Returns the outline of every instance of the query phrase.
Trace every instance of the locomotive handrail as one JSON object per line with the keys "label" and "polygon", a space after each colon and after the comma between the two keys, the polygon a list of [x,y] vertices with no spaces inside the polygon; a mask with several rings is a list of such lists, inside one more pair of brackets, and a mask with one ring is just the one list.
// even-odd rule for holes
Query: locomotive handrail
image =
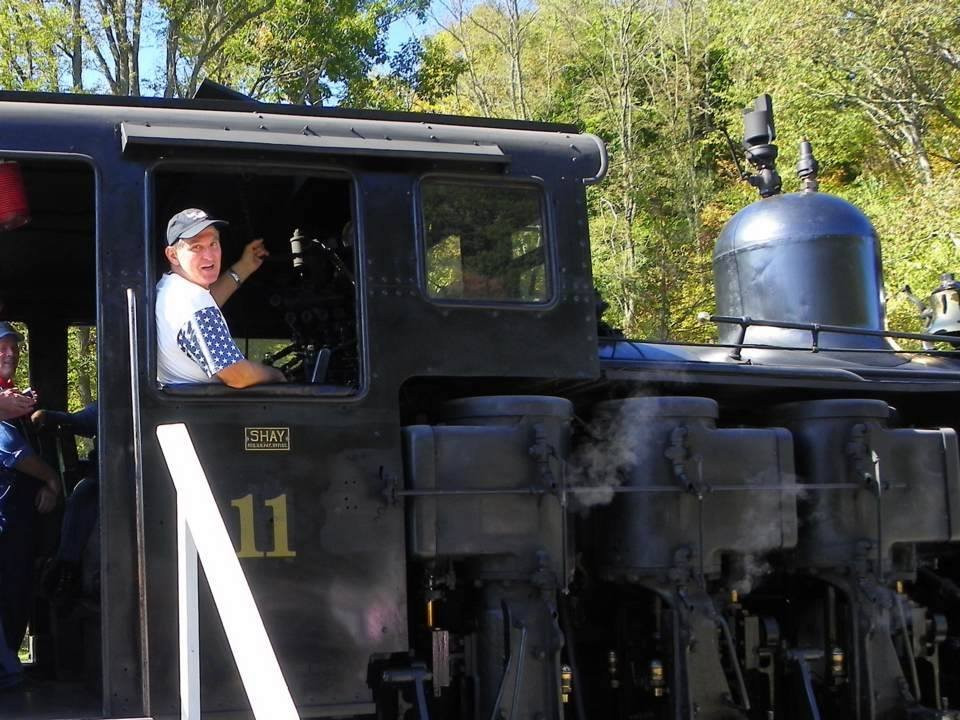
{"label": "locomotive handrail", "polygon": [[[805,352],[821,352],[867,354],[909,354],[942,355],[954,352],[923,349],[919,350],[905,349],[861,348],[812,346],[793,346],[762,343],[711,343],[670,340],[641,340],[610,336],[599,336],[600,343],[607,345],[622,343],[629,345],[639,352],[641,351],[640,344],[646,344],[698,348],[747,349]],[[936,336],[937,341],[949,342],[945,336]],[[617,359],[615,349],[613,355],[608,359]],[[952,342],[960,342],[959,336]],[[829,368],[822,368],[818,370],[824,371]]]}
{"label": "locomotive handrail", "polygon": [[[751,326],[804,330],[812,333],[812,351],[814,352],[833,349],[819,347],[819,333],[829,333],[916,340],[931,342],[946,342],[953,345],[960,344],[960,337],[940,334],[918,333],[890,330],[881,330],[829,324],[755,319],[748,316],[741,317],[714,315],[705,312],[697,314],[700,322],[711,322],[715,324],[731,324],[740,326],[744,331]],[[742,342],[734,346],[743,346]]]}
{"label": "locomotive handrail", "polygon": [[600,165],[595,176],[587,177],[581,179],[582,185],[591,185],[596,184],[603,180],[607,173],[609,160],[606,145],[600,138],[592,134],[586,134],[586,137],[590,139],[597,145],[600,156]]}
{"label": "locomotive handrail", "polygon": [[[412,497],[477,496],[510,495],[527,495],[540,496],[560,493],[560,488],[553,488],[532,486],[523,488],[512,487],[494,488],[388,489],[387,494],[393,498]],[[763,491],[804,493],[810,490],[862,490],[866,486],[856,483],[805,483],[799,482],[794,484],[764,485],[710,485],[705,488],[708,493],[719,492]],[[592,486],[567,484],[564,489],[565,493],[578,494],[587,494],[595,492],[609,492],[617,494],[644,493],[690,493],[690,488],[679,485],[626,486],[622,485],[600,485]],[[901,489],[907,486],[902,484],[889,486],[894,489]]]}
{"label": "locomotive handrail", "polygon": [[298,720],[299,716],[262,620],[189,434],[184,423],[157,426],[156,434],[176,490],[178,538],[178,594],[180,639],[181,719],[200,720],[198,601],[197,559],[203,564],[207,580],[254,716],[258,720]]}

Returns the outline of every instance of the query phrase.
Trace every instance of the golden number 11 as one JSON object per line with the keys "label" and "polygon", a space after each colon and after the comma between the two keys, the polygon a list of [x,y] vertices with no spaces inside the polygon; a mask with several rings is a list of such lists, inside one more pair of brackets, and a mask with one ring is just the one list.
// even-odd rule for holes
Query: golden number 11
{"label": "golden number 11", "polygon": [[296,557],[296,551],[291,550],[289,546],[289,537],[286,494],[282,494],[274,498],[265,501],[264,505],[271,509],[273,517],[273,550],[266,552],[257,549],[255,534],[254,515],[254,503],[252,493],[231,501],[231,506],[237,508],[240,516],[240,546],[237,552],[238,558],[257,558],[261,557],[276,558],[289,558]]}

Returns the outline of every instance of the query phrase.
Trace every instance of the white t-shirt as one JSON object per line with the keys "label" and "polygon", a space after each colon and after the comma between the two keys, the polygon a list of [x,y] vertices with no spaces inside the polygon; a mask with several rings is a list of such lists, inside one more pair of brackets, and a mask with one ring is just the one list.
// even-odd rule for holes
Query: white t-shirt
{"label": "white t-shirt", "polygon": [[158,380],[162,385],[182,383],[206,383],[217,382],[215,375],[225,368],[243,359],[243,355],[233,340],[223,314],[208,290],[174,273],[166,273],[157,284],[156,313],[158,352]]}

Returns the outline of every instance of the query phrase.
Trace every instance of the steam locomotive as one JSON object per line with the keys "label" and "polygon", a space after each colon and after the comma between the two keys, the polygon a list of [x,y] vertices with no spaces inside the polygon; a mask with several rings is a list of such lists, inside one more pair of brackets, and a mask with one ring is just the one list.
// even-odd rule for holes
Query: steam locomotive
{"label": "steam locomotive", "polygon": [[[188,428],[300,717],[360,718],[707,720],[954,718],[960,682],[960,468],[956,430],[960,367],[948,344],[957,330],[960,289],[948,281],[933,293],[927,333],[888,332],[878,237],[859,209],[816,188],[816,161],[805,143],[798,169],[805,189],[781,195],[770,99],[762,97],[746,116],[745,149],[761,199],[740,211],[722,230],[714,256],[719,344],[641,343],[598,331],[583,187],[604,177],[607,161],[602,142],[569,126],[264,105],[207,87],[192,101],[0,94],[0,157],[23,177],[16,227],[0,234],[9,263],[25,272],[5,279],[2,315],[28,328],[32,385],[50,405],[67,400],[65,330],[76,323],[96,326],[98,340],[100,527],[85,556],[84,611],[57,599],[38,599],[32,632],[38,690],[0,697],[0,718],[180,717],[177,666],[176,497],[154,427],[181,422]],[[263,235],[272,257],[224,309],[240,347],[283,368],[291,383],[247,389],[157,385],[152,310],[163,224],[173,211],[197,205],[233,222],[224,239],[225,267],[249,237]],[[200,597],[203,717],[248,717],[246,697],[210,595]],[[71,438],[46,438],[71,490]],[[913,338],[927,346],[906,352],[895,342]]]}

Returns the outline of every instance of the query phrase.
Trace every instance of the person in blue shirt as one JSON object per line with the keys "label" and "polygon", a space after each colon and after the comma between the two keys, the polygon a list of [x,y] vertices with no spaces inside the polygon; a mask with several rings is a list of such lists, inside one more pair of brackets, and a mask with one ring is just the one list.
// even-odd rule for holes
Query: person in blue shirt
{"label": "person in blue shirt", "polygon": [[[83,476],[66,498],[59,545],[55,554],[44,569],[41,584],[48,596],[65,599],[78,595],[80,591],[80,574],[82,554],[96,525],[98,514],[98,469],[97,450],[95,445],[84,463]],[[42,409],[31,414],[31,421],[37,429],[52,428],[79,436],[96,439],[98,415],[97,403],[93,402],[79,411],[71,413]]]}
{"label": "person in blue shirt", "polygon": [[[17,655],[28,623],[33,592],[34,528],[36,513],[48,513],[56,507],[60,494],[61,482],[56,472],[36,454],[27,440],[26,427],[19,418],[0,422],[0,689],[18,685],[23,675]],[[10,385],[19,360],[19,344],[22,338],[8,323],[0,322],[0,385]]]}

